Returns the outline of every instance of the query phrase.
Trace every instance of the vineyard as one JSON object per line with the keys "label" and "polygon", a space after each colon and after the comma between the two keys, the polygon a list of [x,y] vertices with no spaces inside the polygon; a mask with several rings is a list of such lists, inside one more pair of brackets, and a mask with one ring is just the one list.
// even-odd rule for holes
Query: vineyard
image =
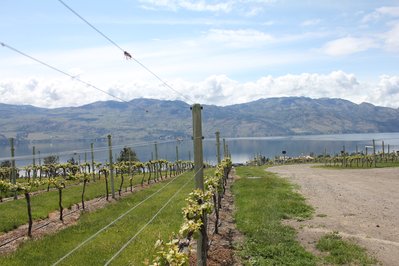
{"label": "vineyard", "polygon": [[[338,93],[359,99],[369,99],[354,94],[356,90],[373,86],[360,84],[353,75],[338,69],[330,73],[276,76],[287,62],[297,73],[305,53],[307,62],[322,57],[325,62],[331,56],[336,67],[336,57],[388,46],[393,28],[380,32],[380,45],[339,52],[343,43],[358,43],[358,36],[343,38],[341,25],[327,34],[312,34],[325,28],[326,19],[284,21],[301,27],[299,31],[271,32],[272,25],[281,20],[270,12],[277,4],[269,1],[234,1],[230,3],[149,1],[87,4],[75,0],[76,10],[63,0],[53,2],[16,5],[8,1],[3,23],[7,29],[0,43],[0,49],[13,54],[5,54],[4,73],[11,80],[0,79],[4,102],[23,105],[23,115],[7,106],[1,108],[3,119],[0,143],[6,145],[9,138],[10,152],[0,158],[0,265],[134,265],[169,266],[192,265],[371,265],[380,263],[364,249],[346,241],[343,237],[377,242],[376,252],[389,252],[388,261],[398,261],[397,216],[397,183],[395,168],[399,166],[399,152],[391,150],[399,141],[377,151],[375,140],[360,145],[362,151],[350,152],[343,146],[338,153],[327,154],[328,145],[324,146],[324,154],[316,155],[311,152],[297,157],[287,156],[298,152],[287,143],[262,148],[250,139],[255,136],[267,141],[270,135],[284,143],[294,135],[352,132],[393,132],[397,110],[327,98],[314,100],[302,96],[310,94],[330,97]],[[245,163],[244,153],[234,151],[239,159],[234,165],[226,139],[220,140],[220,128],[226,129],[227,135],[249,140],[250,154],[267,151],[271,158],[259,154]],[[390,7],[379,7],[373,12],[370,5],[356,14],[363,16],[361,28],[373,20],[396,16]],[[317,36],[318,42],[297,57],[294,49],[279,60],[279,50],[294,41],[297,49]],[[387,94],[395,76],[381,75],[376,91]],[[215,132],[217,138],[211,152],[204,152],[203,141]],[[179,156],[179,144],[191,137],[187,156]],[[199,100],[209,103],[203,132],[202,109]],[[158,144],[168,144],[175,146],[161,155]],[[277,98],[271,101],[261,97],[292,94],[301,96]],[[253,82],[245,77],[262,75],[268,71],[270,75]],[[145,160],[136,154],[138,147],[145,147]],[[258,57],[258,53],[266,59],[242,60],[246,55]],[[304,229],[310,231],[313,238],[301,239]],[[25,25],[20,13],[35,21]],[[79,147],[57,148],[59,143]],[[252,26],[267,25],[268,32]],[[112,146],[111,133],[120,145]],[[240,82],[229,77],[227,72],[234,73]],[[176,16],[181,10],[187,11],[182,18]],[[28,82],[22,81],[26,74],[31,75]],[[300,194],[301,185],[309,195]],[[189,105],[192,117],[184,111]],[[131,138],[142,143],[127,143]],[[270,19],[263,21],[267,10]],[[85,148],[86,141],[91,143],[90,149]],[[180,77],[185,72],[190,80]],[[155,101],[145,97],[163,98]],[[62,77],[52,76],[46,70]],[[216,104],[227,105],[220,109]]]}
{"label": "vineyard", "polygon": [[[151,231],[150,236],[146,232],[147,245],[142,246],[145,257],[138,257],[136,262],[151,261],[154,265],[185,264],[189,262],[190,243],[201,234],[208,235],[205,216],[214,215],[213,233],[218,233],[219,219],[219,211],[231,165],[230,159],[226,158],[215,168],[206,170],[207,175],[204,182],[204,190],[198,189],[192,190],[195,174],[193,162],[179,160],[172,162],[161,159],[144,162],[128,160],[122,161],[122,151],[117,163],[112,163],[112,156],[109,163],[91,162],[77,163],[73,162],[34,164],[18,169],[13,161],[10,167],[1,167],[0,194],[0,252],[5,255],[0,265],[19,265],[19,259],[27,260],[24,253],[43,245],[52,239],[66,239],[65,234],[68,235],[68,244],[72,246],[76,238],[83,242],[74,247],[65,248],[66,253],[62,257],[59,251],[47,250],[62,244],[48,246],[44,249],[49,263],[62,264],[66,261],[90,261],[90,263],[104,263],[104,258],[89,256],[90,252],[83,252],[91,258],[80,258],[81,248],[89,242],[94,246],[104,235],[115,234],[121,230],[127,230],[126,223],[135,225],[136,234],[126,241],[132,230],[126,231],[118,251],[108,258],[107,264],[114,260],[124,259],[131,262],[131,258],[125,255],[124,249],[130,249],[137,245],[135,239],[142,245],[141,233],[147,227],[153,227],[153,223],[164,223],[156,217],[163,211],[176,218],[164,218],[170,222],[165,225],[167,229],[146,229]],[[84,229],[84,235],[93,234],[85,240],[76,237],[77,230],[74,224],[78,221]],[[183,217],[175,217],[180,212],[174,208],[170,209],[170,204],[183,209]],[[52,224],[60,224],[60,228],[53,230]],[[26,242],[26,236],[34,241]],[[93,222],[104,227],[93,226]],[[44,239],[40,238],[47,234],[51,234]],[[184,198],[187,205],[183,208]],[[109,251],[103,255],[112,255]],[[90,259],[99,259],[96,262]],[[156,249],[151,248],[156,244]]]}
{"label": "vineyard", "polygon": [[[266,164],[270,165],[289,164],[314,163],[322,164],[326,167],[353,168],[394,167],[399,166],[399,152],[388,150],[386,153],[383,145],[381,151],[377,151],[374,145],[369,147],[366,147],[366,150],[361,152],[357,151],[349,153],[343,148],[339,154],[328,154],[326,153],[314,156],[287,157],[283,156],[277,156],[274,158],[269,158],[259,155],[249,162],[249,164],[256,165],[262,165]],[[372,148],[370,153],[367,148]]]}

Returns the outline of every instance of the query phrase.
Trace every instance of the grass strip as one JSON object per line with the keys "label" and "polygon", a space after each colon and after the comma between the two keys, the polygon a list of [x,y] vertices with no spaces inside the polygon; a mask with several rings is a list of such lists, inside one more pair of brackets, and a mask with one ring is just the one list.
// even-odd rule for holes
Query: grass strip
{"label": "grass strip", "polygon": [[364,248],[362,248],[355,244],[343,240],[339,234],[335,232],[335,233],[328,234],[320,238],[315,247],[321,251],[330,253],[324,259],[327,264],[348,265],[374,265],[377,263],[376,259],[369,256]]}
{"label": "grass strip", "polygon": [[[14,253],[3,257],[0,261],[0,265],[50,265],[66,254],[70,250],[119,216],[134,205],[141,201],[165,184],[159,183],[145,190],[139,191],[110,205],[91,213],[84,213],[76,225],[72,226],[53,235],[46,236],[38,240],[32,240],[25,243]],[[152,198],[130,213],[116,223],[64,261],[60,265],[103,265],[107,261],[148,221],[188,179],[193,177],[193,172],[185,174],[169,185],[167,189],[161,191],[158,196]],[[113,261],[112,265],[142,265],[146,258],[151,258],[155,252],[154,247],[155,241],[160,238],[165,240],[173,231],[177,231],[182,221],[181,207],[185,204],[184,200],[195,185],[189,185],[184,188],[151,224]]]}
{"label": "grass strip", "polygon": [[[0,232],[7,232],[16,228],[21,225],[26,224],[28,221],[25,198],[21,197],[17,200],[8,201],[0,204]],[[32,212],[32,216],[34,220],[47,218],[49,213],[58,210],[58,190],[52,190],[48,192],[44,192],[31,197]],[[69,186],[63,190],[63,204],[64,208],[69,208],[75,204],[80,204],[83,184],[75,185]],[[87,186],[85,194],[85,200],[89,200],[103,196],[105,196],[105,182],[103,177],[95,182],[90,182]],[[115,176],[115,192],[118,196],[118,191],[121,180],[120,176]],[[133,181],[134,185],[140,184],[143,175],[135,175]],[[126,188],[129,190],[130,183],[126,176],[123,187],[123,192]],[[148,173],[145,178],[148,179]]]}
{"label": "grass strip", "polygon": [[237,167],[236,172],[241,178],[234,183],[233,188],[233,192],[235,196],[236,209],[235,218],[238,229],[246,236],[240,252],[244,265],[315,265],[319,262],[315,256],[305,250],[296,239],[296,231],[292,228],[281,223],[282,219],[289,218],[293,218],[306,219],[311,217],[313,210],[310,206],[306,205],[303,197],[299,194],[293,191],[293,185],[271,173],[266,171],[261,167]]}

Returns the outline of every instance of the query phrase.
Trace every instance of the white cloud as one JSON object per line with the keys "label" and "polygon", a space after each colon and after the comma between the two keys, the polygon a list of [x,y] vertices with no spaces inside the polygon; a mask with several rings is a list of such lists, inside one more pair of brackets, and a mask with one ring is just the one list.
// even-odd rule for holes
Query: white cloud
{"label": "white cloud", "polygon": [[207,34],[206,39],[217,42],[221,42],[228,46],[240,48],[241,47],[248,47],[260,45],[264,45],[272,42],[275,40],[273,36],[256,30],[250,29],[231,30],[217,29],[211,29]]}
{"label": "white cloud", "polygon": [[399,52],[399,22],[398,22],[394,24],[390,30],[383,34],[385,45],[386,50],[393,52]]}
{"label": "white cloud", "polygon": [[[292,96],[304,96],[314,98],[342,98],[358,103],[366,101],[378,105],[394,107],[399,107],[399,76],[381,76],[379,82],[375,84],[361,83],[353,74],[349,74],[342,71],[334,71],[328,74],[305,73],[297,75],[285,75],[277,77],[266,76],[252,82],[239,82],[224,75],[213,75],[199,82],[194,82],[181,79],[176,79],[168,82],[178,93],[167,88],[160,83],[156,83],[149,81],[118,82],[106,86],[106,91],[127,101],[132,99],[141,97],[172,100],[177,99],[188,102],[183,95],[195,102],[206,104],[227,105],[252,101],[262,98]],[[100,100],[116,100],[109,96],[70,79],[49,79],[29,78],[27,79],[0,81],[0,95],[3,103],[16,104],[28,104],[45,107],[77,106]]]}
{"label": "white cloud", "polygon": [[142,8],[151,10],[164,9],[176,11],[181,10],[179,9],[198,12],[230,13],[234,11],[241,15],[249,17],[257,16],[264,11],[266,7],[276,2],[276,0],[236,0],[214,1],[208,1],[200,0],[202,1],[184,0],[140,0]]}
{"label": "white cloud", "polygon": [[309,20],[306,20],[301,23],[301,26],[313,26],[317,25],[322,21],[319,19],[313,19]]}
{"label": "white cloud", "polygon": [[333,56],[342,56],[365,51],[371,48],[374,48],[378,46],[377,44],[373,39],[369,38],[359,38],[349,37],[345,37],[343,38],[337,39],[329,42],[324,45],[323,50],[326,54]]}
{"label": "white cloud", "polygon": [[144,1],[141,1],[144,8],[152,9],[156,7],[160,7],[172,10],[184,9],[187,10],[200,12],[204,11],[229,13],[231,11],[233,3],[229,1],[215,3],[211,3],[204,1],[200,1],[178,0],[148,0]]}
{"label": "white cloud", "polygon": [[276,24],[276,22],[271,20],[267,21],[266,21],[262,23],[261,24],[265,26],[271,26],[275,24]]}
{"label": "white cloud", "polygon": [[373,12],[368,14],[363,17],[362,22],[365,23],[377,21],[381,19],[381,18],[394,17],[398,17],[399,15],[399,6],[385,6],[378,8]]}
{"label": "white cloud", "polygon": [[392,107],[398,107],[399,97],[399,76],[394,76],[382,75],[378,84],[373,92],[372,96],[367,100],[373,100],[377,101],[380,105]]}

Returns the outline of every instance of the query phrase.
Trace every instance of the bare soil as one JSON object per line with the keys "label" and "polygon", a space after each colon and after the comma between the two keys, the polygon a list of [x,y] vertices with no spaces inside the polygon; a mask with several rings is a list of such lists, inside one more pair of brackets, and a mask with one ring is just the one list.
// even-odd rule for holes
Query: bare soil
{"label": "bare soil", "polygon": [[299,185],[299,191],[315,209],[315,215],[313,219],[304,221],[288,221],[286,222],[298,230],[298,240],[311,252],[318,253],[315,246],[319,238],[329,232],[338,231],[342,237],[352,240],[368,250],[382,265],[399,265],[399,168],[362,169],[358,170],[340,169],[336,170],[315,168],[311,165],[288,165],[268,168],[267,171],[273,172],[295,184]]}

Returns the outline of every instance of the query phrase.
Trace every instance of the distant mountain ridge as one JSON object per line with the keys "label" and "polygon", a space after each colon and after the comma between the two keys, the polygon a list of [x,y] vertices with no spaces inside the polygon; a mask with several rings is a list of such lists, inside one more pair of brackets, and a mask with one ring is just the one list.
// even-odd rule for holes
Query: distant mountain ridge
{"label": "distant mountain ridge", "polygon": [[[27,105],[16,105],[0,104],[0,141],[6,141],[10,137],[15,137],[20,141],[44,141],[50,139],[90,139],[103,138],[110,133],[115,138],[130,138],[140,140],[171,139],[178,137],[189,138],[192,134],[192,126],[190,106],[182,101],[169,101],[139,98],[126,103],[113,101],[97,102],[78,107],[69,107],[52,109],[40,108]],[[282,97],[262,99],[248,103],[231,105],[223,107],[211,105],[203,105],[203,133],[205,137],[214,137],[214,133],[219,130],[226,137],[254,137],[317,134],[357,133],[399,132],[399,109],[375,106],[368,103],[356,104],[346,100],[329,98],[313,99],[305,97]]]}

